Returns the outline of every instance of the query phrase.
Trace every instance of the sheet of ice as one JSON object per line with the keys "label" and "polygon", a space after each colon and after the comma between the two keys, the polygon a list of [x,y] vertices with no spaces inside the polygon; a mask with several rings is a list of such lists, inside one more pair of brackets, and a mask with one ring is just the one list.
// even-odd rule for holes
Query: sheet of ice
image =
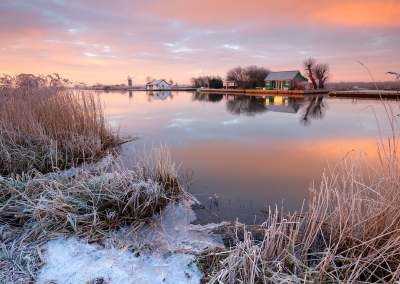
{"label": "sheet of ice", "polygon": [[217,227],[212,224],[205,226],[189,224],[195,219],[195,214],[190,208],[191,202],[182,202],[167,206],[161,214],[153,217],[151,224],[143,225],[140,230],[133,230],[130,226],[112,233],[110,237],[104,242],[105,248],[99,245],[88,244],[75,238],[63,239],[58,239],[48,242],[45,246],[47,252],[43,253],[46,263],[39,273],[37,283],[42,284],[52,280],[59,284],[66,283],[85,283],[97,277],[102,277],[106,283],[199,283],[202,274],[193,262],[195,253],[208,248],[224,246],[220,237],[209,234],[210,229]]}
{"label": "sheet of ice", "polygon": [[47,243],[46,247],[47,251],[44,256],[47,263],[39,274],[37,283],[41,284],[48,283],[52,280],[57,284],[86,283],[95,278],[102,277],[106,283],[114,284],[127,283],[199,283],[202,274],[195,264],[188,265],[193,259],[194,255],[178,254],[173,254],[166,256],[159,254],[155,254],[143,253],[136,257],[134,253],[113,248],[105,249],[98,245],[94,245],[88,244],[74,238],[70,238],[66,240],[61,238]]}
{"label": "sheet of ice", "polygon": [[197,253],[207,248],[223,247],[221,236],[210,234],[211,230],[225,223],[203,225],[193,225],[189,223],[196,220],[196,215],[190,207],[195,201],[187,201],[181,200],[179,203],[167,206],[160,215],[157,215],[152,218],[152,223],[146,225],[137,230],[132,230],[129,226],[123,229],[112,233],[110,238],[106,242],[106,246],[123,247],[127,248],[132,247],[146,247],[152,250],[160,253],[173,252]]}

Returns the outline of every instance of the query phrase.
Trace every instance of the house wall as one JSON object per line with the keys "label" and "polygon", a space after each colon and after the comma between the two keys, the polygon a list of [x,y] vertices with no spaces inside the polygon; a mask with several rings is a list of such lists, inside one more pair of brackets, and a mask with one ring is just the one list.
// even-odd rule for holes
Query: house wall
{"label": "house wall", "polygon": [[284,81],[283,82],[283,87],[282,85],[283,89],[290,89],[291,85],[291,80],[286,80]]}
{"label": "house wall", "polygon": [[146,88],[149,89],[171,89],[171,85],[165,82],[160,82],[160,83],[156,85],[150,84],[152,85],[147,85]]}
{"label": "house wall", "polygon": [[264,86],[267,89],[271,89],[269,90],[276,89],[276,87],[273,87],[279,85],[281,84],[278,82],[282,82],[282,89],[286,89],[284,88],[290,89],[291,87],[291,80],[276,81],[272,81],[272,80],[270,81],[265,81]]}
{"label": "house wall", "polygon": [[165,82],[162,82],[157,85],[157,89],[170,89],[171,87],[171,85],[170,85]]}

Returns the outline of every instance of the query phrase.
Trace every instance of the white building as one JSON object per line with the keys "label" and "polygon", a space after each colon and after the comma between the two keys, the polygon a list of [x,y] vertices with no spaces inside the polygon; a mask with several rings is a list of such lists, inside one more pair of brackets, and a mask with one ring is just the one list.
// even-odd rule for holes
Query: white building
{"label": "white building", "polygon": [[153,81],[146,84],[146,89],[149,90],[156,90],[171,89],[171,84],[170,84],[165,81],[161,79],[162,80],[153,80]]}
{"label": "white building", "polygon": [[234,81],[230,81],[226,80],[224,81],[223,82],[223,88],[228,89],[236,89],[237,86],[236,85]]}

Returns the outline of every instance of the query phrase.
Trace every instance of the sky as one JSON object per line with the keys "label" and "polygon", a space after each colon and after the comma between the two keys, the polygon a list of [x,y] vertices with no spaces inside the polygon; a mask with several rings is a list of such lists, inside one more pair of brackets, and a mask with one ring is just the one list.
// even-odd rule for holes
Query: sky
{"label": "sky", "polygon": [[191,78],[205,75],[225,77],[227,70],[233,67],[255,65],[275,71],[301,70],[303,60],[312,56],[319,62],[329,64],[332,74],[331,82],[350,81],[372,81],[369,73],[357,60],[363,63],[371,72],[376,81],[394,81],[395,75],[383,74],[389,71],[400,72],[400,0],[325,0],[281,1],[261,0],[233,1],[219,0],[58,0],[0,0],[0,73],[11,75],[25,73],[46,75],[56,73],[75,82],[111,84],[127,83],[128,72],[135,85],[146,84],[145,77],[171,79],[179,84],[189,83]]}

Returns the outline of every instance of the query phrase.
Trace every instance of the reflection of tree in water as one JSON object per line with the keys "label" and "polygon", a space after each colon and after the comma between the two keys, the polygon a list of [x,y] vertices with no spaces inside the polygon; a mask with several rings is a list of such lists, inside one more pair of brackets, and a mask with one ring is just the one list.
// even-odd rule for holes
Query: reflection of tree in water
{"label": "reflection of tree in water", "polygon": [[212,102],[218,102],[222,100],[223,99],[223,95],[221,94],[209,94],[209,101]]}
{"label": "reflection of tree in water", "polygon": [[195,92],[192,98],[193,101],[208,102],[216,103],[217,102],[221,101],[223,98],[223,94],[219,94],[205,93]]}
{"label": "reflection of tree in water", "polygon": [[310,100],[309,105],[305,108],[301,117],[300,118],[300,124],[305,125],[303,126],[308,126],[311,124],[311,120],[314,119],[314,120],[319,119],[323,119],[325,115],[326,107],[323,102],[323,96],[317,96],[319,97],[314,97]]}
{"label": "reflection of tree in water", "polygon": [[231,113],[238,116],[242,115],[249,116],[254,116],[258,114],[261,114],[267,111],[267,109],[265,105],[265,102],[263,98],[251,97],[239,96],[232,100],[228,100],[227,103],[227,110]]}

